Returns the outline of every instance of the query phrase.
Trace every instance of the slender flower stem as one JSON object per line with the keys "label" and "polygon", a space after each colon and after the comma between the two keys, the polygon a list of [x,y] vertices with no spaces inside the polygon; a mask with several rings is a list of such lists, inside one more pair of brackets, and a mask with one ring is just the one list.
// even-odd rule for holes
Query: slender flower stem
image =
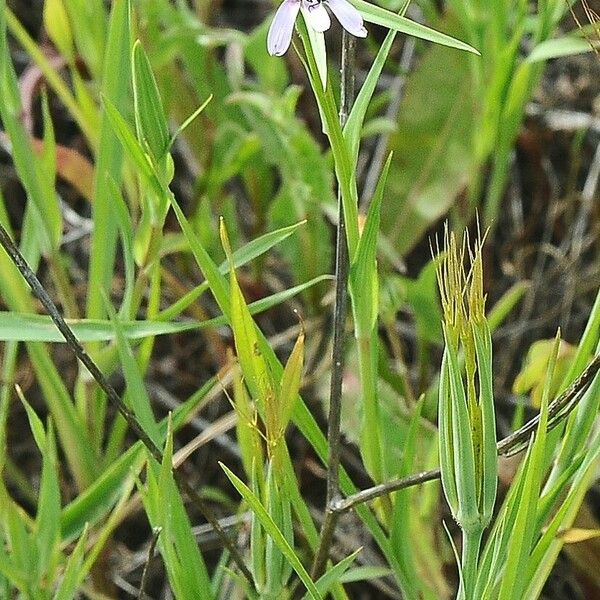
{"label": "slender flower stem", "polygon": [[[71,329],[67,324],[56,306],[2,225],[0,225],[0,243],[7,253],[35,295],[40,301],[65,340],[68,346],[76,357],[83,363],[99,386],[125,420],[132,431],[143,444],[151,455],[157,462],[162,463],[163,455],[161,451],[143,429],[134,414],[127,406],[96,364],[85,350]],[[204,516],[214,529],[221,541],[231,554],[232,558],[251,587],[254,587],[252,575],[246,566],[238,550],[223,529],[212,509],[201,497],[196,490],[178,470],[173,470],[173,476],[180,490],[183,491]]]}
{"label": "slender flower stem", "polygon": [[[333,327],[332,369],[330,387],[328,426],[328,448],[326,513],[321,531],[320,544],[313,563],[311,576],[316,579],[321,575],[326,564],[339,513],[331,509],[340,498],[339,481],[339,470],[341,443],[340,436],[341,401],[344,364],[345,326],[347,313],[348,253],[343,205],[341,194],[338,189],[338,225],[336,239],[336,271],[335,276],[336,286]],[[343,30],[342,37],[341,76],[341,93],[339,118],[341,126],[345,124],[354,99],[354,71],[355,49],[354,37]]]}

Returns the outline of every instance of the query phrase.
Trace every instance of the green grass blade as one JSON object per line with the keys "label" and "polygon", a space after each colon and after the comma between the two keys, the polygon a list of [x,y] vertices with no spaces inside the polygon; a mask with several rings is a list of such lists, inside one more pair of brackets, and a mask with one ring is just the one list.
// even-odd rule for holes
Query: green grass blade
{"label": "green grass blade", "polygon": [[[361,551],[361,549],[360,548],[327,570],[325,574],[320,577],[315,583],[315,585],[321,594],[324,596],[329,592],[333,585],[340,581],[346,573]],[[303,600],[308,600],[309,596],[306,594],[303,598]]]}
{"label": "green grass blade", "polygon": [[475,54],[479,54],[478,50],[466,43],[447,35],[415,22],[409,19],[391,12],[374,4],[361,0],[349,0],[361,13],[365,21],[373,23],[393,30],[402,33],[448,47],[466,51]]}
{"label": "green grass blade", "polygon": [[139,40],[134,43],[132,58],[132,72],[134,99],[134,109],[138,139],[144,143],[157,163],[165,157],[169,142],[169,134],[166,117],[160,96],[157,83],[151,68],[149,60]]}
{"label": "green grass blade", "polygon": [[141,369],[130,345],[125,337],[119,321],[113,308],[107,301],[107,310],[112,320],[116,336],[116,342],[127,387],[125,395],[125,401],[132,409],[144,431],[158,447],[162,446],[162,437],[152,409],[151,402],[144,385]]}
{"label": "green grass blade", "polygon": [[62,578],[53,597],[53,600],[70,600],[76,596],[80,580],[88,534],[88,530],[86,525],[76,545],[66,563]]}
{"label": "green grass blade", "polygon": [[499,593],[499,600],[510,600],[516,597],[521,597],[527,583],[526,572],[522,567],[528,560],[535,533],[534,528],[540,487],[544,470],[543,464],[546,441],[546,434],[550,388],[559,348],[560,339],[557,335],[552,355],[549,360],[540,416],[540,420],[530,454],[524,468],[523,492],[519,504],[510,541],[507,550],[506,565]]}
{"label": "green grass blade", "polygon": [[161,466],[151,458],[149,459],[147,483],[146,487],[141,489],[143,501],[151,526],[162,530],[157,541],[175,597],[185,600],[194,600],[200,591],[207,600],[212,600],[211,585],[205,564],[193,534],[192,528],[183,501],[173,478],[172,469],[172,428],[169,427]]}
{"label": "green grass blade", "polygon": [[[112,213],[113,197],[108,183],[109,177],[119,186],[122,180],[123,154],[120,143],[115,134],[105,112],[101,118],[94,184],[94,195],[93,212],[94,228],[92,233],[88,280],[87,317],[98,318],[104,317],[101,290],[109,293],[116,250],[117,225]],[[101,88],[103,97],[113,104],[118,111],[124,106],[128,91],[131,41],[130,0],[120,0],[113,3],[108,28],[108,34],[105,51],[102,84]]]}
{"label": "green grass blade", "polygon": [[277,545],[279,549],[290,563],[301,580],[313,600],[320,600],[322,596],[292,548],[280,530],[279,530],[263,505],[253,492],[231,471],[223,464],[223,463],[219,463],[233,485],[250,507],[260,521],[263,527]]}
{"label": "green grass blade", "polygon": [[107,514],[120,496],[123,484],[128,474],[139,472],[145,461],[145,455],[142,444],[138,442],[118,457],[115,461],[105,468],[100,476],[85,491],[80,494],[71,502],[63,508],[60,518],[60,524],[63,540],[68,542],[80,536],[86,524],[94,525]]}

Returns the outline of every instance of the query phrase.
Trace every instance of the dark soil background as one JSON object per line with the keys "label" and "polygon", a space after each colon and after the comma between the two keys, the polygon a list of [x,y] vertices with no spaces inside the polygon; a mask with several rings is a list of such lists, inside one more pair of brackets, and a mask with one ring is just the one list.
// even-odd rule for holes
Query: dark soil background
{"label": "dark soil background", "polygon": [[[528,292],[514,313],[495,335],[496,387],[501,408],[500,431],[506,435],[515,406],[511,386],[529,346],[536,340],[553,337],[559,325],[566,342],[576,343],[582,332],[600,283],[600,210],[598,180],[600,172],[600,56],[590,53],[549,62],[541,85],[531,103],[515,151],[510,183],[495,236],[486,249],[486,285],[491,305],[516,281],[529,281]],[[214,349],[200,337],[191,335],[159,340],[148,380],[149,389],[166,413],[171,403],[199,388],[215,370]],[[549,600],[600,599],[600,543],[593,540],[567,546],[543,594]],[[117,554],[111,558],[110,570],[117,574],[114,579],[114,597],[131,598],[145,562],[150,531],[142,514],[137,515],[118,531]],[[196,454],[187,468],[192,482],[197,479],[219,488],[224,483],[214,455],[233,461],[239,456],[233,437],[221,434],[215,442]],[[266,0],[222,0],[213,11],[214,24],[248,30],[262,21],[272,5]],[[25,417],[16,409],[11,415],[10,444],[12,460],[27,473],[39,473],[39,461]],[[324,500],[323,473],[302,440],[290,440],[304,489],[310,489],[315,513],[321,512]],[[14,227],[18,232],[25,198],[8,153],[0,147],[0,181]],[[41,25],[41,0],[9,0],[9,4],[39,43],[51,51]],[[82,150],[84,143],[65,111],[51,98],[57,136],[60,143]],[[384,580],[374,585],[362,584],[350,589],[353,598],[398,598],[392,583]],[[600,490],[592,488],[581,516],[582,526],[600,529]],[[407,274],[414,277],[430,254],[428,236],[406,259]],[[223,413],[226,403],[216,403],[182,435],[191,437]],[[88,218],[89,207],[71,187],[61,184],[60,193],[74,212]],[[68,246],[73,253],[73,276],[81,279],[81,298],[85,297],[83,247],[76,242]],[[73,381],[77,369],[67,350],[59,345],[54,352],[66,379]],[[168,598],[160,565],[156,563],[149,589],[155,598]],[[13,58],[20,77],[28,77],[29,58],[15,44]],[[279,317],[270,314],[271,330],[281,332],[294,322],[286,312]],[[199,539],[210,562],[215,541],[207,528],[199,531]],[[342,523],[338,543],[357,535],[351,515]],[[358,539],[365,547],[363,558],[377,565],[380,561],[370,539]],[[26,390],[33,379],[24,354],[19,382]],[[415,338],[408,323],[401,329],[409,354]],[[32,101],[34,130],[40,124],[36,100]],[[175,185],[185,189],[189,175],[183,172]],[[357,463],[351,450],[344,458],[350,469]],[[71,234],[82,224],[74,221],[68,225]],[[570,17],[565,20],[565,31],[575,27]],[[317,123],[309,109],[306,122]],[[599,0],[589,5],[600,14]],[[367,483],[355,470],[358,483]],[[27,498],[21,499],[26,507],[33,507]],[[314,136],[321,140],[317,127]]]}

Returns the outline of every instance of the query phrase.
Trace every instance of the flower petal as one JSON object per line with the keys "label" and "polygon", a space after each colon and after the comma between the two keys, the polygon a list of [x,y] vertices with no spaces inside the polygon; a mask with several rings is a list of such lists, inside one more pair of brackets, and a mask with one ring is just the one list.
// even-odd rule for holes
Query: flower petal
{"label": "flower petal", "polygon": [[364,26],[363,19],[359,11],[346,0],[325,0],[325,1],[340,23],[348,32],[357,37],[367,37],[367,31]]}
{"label": "flower petal", "polygon": [[290,45],[291,41],[294,24],[300,8],[301,0],[284,0],[277,11],[269,29],[267,40],[267,48],[270,55],[281,56],[287,51]]}
{"label": "flower petal", "polygon": [[302,12],[308,25],[314,30],[318,32],[323,32],[329,29],[331,24],[330,17],[321,0],[302,0]]}

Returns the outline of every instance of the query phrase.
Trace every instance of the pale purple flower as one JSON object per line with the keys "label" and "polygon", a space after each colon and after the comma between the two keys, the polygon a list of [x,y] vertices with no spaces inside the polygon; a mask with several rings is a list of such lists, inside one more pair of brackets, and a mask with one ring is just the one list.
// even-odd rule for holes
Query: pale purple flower
{"label": "pale purple flower", "polygon": [[300,9],[307,23],[311,28],[320,33],[328,30],[331,24],[330,18],[325,6],[330,9],[344,28],[353,35],[359,37],[366,37],[367,31],[364,26],[362,17],[358,10],[351,5],[347,0],[284,0],[278,9],[268,32],[267,45],[269,54],[277,56],[283,55],[289,47],[295,22]]}

